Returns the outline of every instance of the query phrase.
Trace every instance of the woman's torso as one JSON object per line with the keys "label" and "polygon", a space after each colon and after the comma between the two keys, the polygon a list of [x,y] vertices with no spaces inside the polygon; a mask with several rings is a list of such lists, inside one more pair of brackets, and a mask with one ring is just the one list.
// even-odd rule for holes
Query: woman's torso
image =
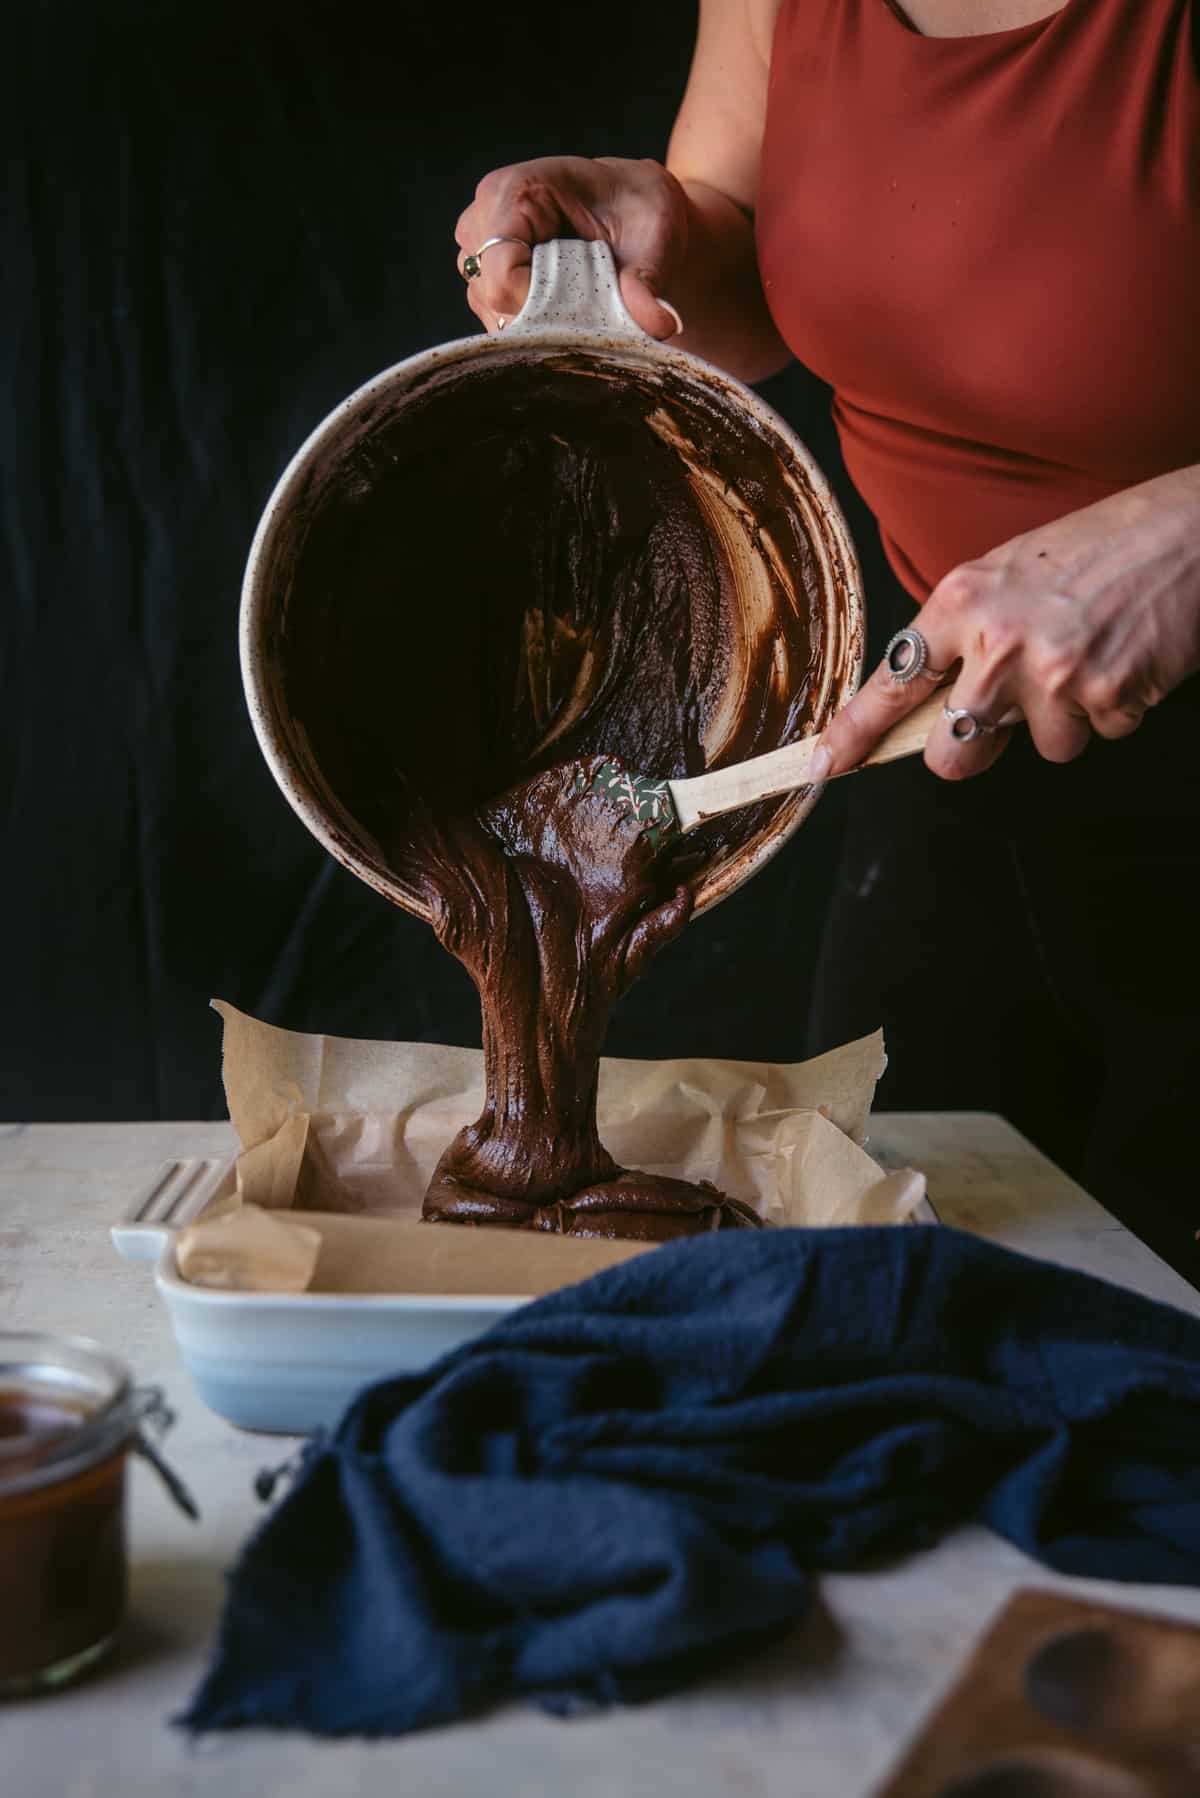
{"label": "woman's torso", "polygon": [[795,354],[832,385],[848,469],[879,520],[893,566],[918,598],[952,567],[1038,524],[1167,470],[1200,460],[1200,117],[1191,0],[1073,0],[1042,21],[980,37],[923,37],[881,0],[784,0],[776,27],[757,214],[759,261],[775,321]]}

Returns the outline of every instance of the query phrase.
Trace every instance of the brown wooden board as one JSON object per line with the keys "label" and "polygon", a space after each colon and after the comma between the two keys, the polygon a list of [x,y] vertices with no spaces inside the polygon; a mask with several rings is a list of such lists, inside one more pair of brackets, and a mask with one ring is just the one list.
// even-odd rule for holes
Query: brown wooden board
{"label": "brown wooden board", "polygon": [[1200,1628],[1032,1588],[1015,1594],[983,1636],[958,1680],[875,1798],[1200,1798]]}

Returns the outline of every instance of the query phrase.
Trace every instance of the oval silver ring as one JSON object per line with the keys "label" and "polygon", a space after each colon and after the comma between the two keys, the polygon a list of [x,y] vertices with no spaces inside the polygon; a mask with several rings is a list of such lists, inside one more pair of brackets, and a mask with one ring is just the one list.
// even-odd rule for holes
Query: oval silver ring
{"label": "oval silver ring", "polygon": [[514,243],[531,251],[533,247],[524,240],[506,236],[493,236],[486,240],[475,251],[464,256],[462,267],[463,278],[468,281],[478,278],[482,271],[482,256],[490,248],[503,243]]}
{"label": "oval silver ring", "polygon": [[980,719],[967,708],[956,708],[943,704],[943,714],[949,723],[951,737],[956,743],[965,744],[974,740],[977,736],[994,732],[996,726]]}
{"label": "oval silver ring", "polygon": [[921,676],[937,681],[944,679],[944,672],[931,669],[928,665],[928,644],[921,632],[912,626],[896,632],[885,649],[884,664],[891,680],[899,684],[905,684]]}

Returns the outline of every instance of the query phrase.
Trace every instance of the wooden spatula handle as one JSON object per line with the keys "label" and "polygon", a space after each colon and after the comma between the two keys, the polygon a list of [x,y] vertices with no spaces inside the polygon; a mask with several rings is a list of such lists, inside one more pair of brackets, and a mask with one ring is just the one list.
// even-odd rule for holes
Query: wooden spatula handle
{"label": "wooden spatula handle", "polygon": [[[923,750],[934,726],[942,716],[946,694],[939,689],[884,734],[858,768],[889,762]],[[857,768],[845,772],[857,772]]]}
{"label": "wooden spatula handle", "polygon": [[[812,756],[820,738],[813,736],[731,767],[669,783],[681,829],[686,832],[707,819],[809,783]],[[885,733],[859,767],[884,763],[921,751],[942,712],[944,693],[937,691]]]}

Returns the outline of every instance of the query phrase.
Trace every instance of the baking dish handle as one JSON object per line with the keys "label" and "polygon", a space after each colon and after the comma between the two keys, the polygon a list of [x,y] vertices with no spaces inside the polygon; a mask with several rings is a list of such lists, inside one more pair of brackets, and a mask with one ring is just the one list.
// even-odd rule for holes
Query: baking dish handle
{"label": "baking dish handle", "polygon": [[189,1157],[163,1163],[155,1176],[146,1182],[129,1203],[120,1221],[111,1227],[112,1242],[123,1258],[133,1260],[158,1260],[171,1234],[194,1222],[223,1189],[234,1190],[234,1156]]}

